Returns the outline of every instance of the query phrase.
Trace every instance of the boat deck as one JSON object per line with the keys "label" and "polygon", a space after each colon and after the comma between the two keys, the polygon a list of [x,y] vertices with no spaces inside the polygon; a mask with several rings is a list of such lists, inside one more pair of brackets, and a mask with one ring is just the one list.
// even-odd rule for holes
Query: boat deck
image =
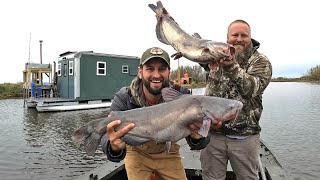
{"label": "boat deck", "polygon": [[38,97],[40,98],[30,98],[26,101],[32,103],[44,102],[48,103],[55,102],[72,102],[76,101],[74,99],[70,99],[58,97],[47,98],[43,97]]}
{"label": "boat deck", "polygon": [[87,100],[79,101],[81,100],[62,98],[56,97],[54,98],[31,98],[27,100],[27,107],[30,108],[36,108],[38,112],[47,112],[60,111],[81,110],[87,109],[102,108],[107,108],[111,106],[111,100]]}
{"label": "boat deck", "polygon": [[[265,176],[263,178],[260,172],[260,180],[294,180],[281,165],[277,160],[275,155],[270,151],[261,139],[261,149],[260,154],[262,167],[261,171],[264,171]],[[119,163],[115,163],[108,161],[107,162],[85,174],[77,178],[77,180],[127,180],[126,174],[123,161]],[[201,166],[199,158],[200,156],[200,151],[191,151],[188,145],[184,139],[177,142],[181,147],[180,152],[185,169],[187,175],[189,180],[202,180],[201,173]],[[236,180],[235,176],[229,163],[228,166],[228,171],[226,176],[226,180]]]}

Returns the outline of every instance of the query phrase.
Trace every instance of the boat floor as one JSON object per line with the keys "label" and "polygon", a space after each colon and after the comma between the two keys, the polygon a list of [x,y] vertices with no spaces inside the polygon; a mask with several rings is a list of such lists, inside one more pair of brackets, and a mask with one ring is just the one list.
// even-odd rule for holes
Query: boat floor
{"label": "boat floor", "polygon": [[[262,169],[264,176],[259,172],[260,180],[294,180],[281,165],[278,161],[275,155],[270,151],[261,139],[261,146],[260,155],[263,168]],[[107,162],[87,173],[82,176],[78,177],[77,180],[127,180],[127,177],[123,161],[119,163],[115,163],[108,161]],[[177,142],[180,146],[180,152],[181,156],[188,179],[189,180],[202,180],[201,173],[201,166],[199,158],[200,156],[200,151],[191,151],[188,145],[184,139]],[[226,180],[236,180],[236,177],[232,170],[232,169],[229,163],[228,165],[226,177]]]}

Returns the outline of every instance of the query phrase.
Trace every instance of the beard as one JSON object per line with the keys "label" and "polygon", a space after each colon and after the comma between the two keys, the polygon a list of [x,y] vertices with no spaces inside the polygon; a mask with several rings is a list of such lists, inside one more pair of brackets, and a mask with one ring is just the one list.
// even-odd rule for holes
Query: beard
{"label": "beard", "polygon": [[251,42],[249,46],[247,49],[245,49],[242,51],[235,52],[235,59],[239,64],[243,64],[245,62],[251,57],[253,50],[253,45]]}
{"label": "beard", "polygon": [[147,79],[145,79],[142,75],[142,82],[145,87],[146,87],[149,92],[150,93],[154,95],[158,95],[160,94],[162,89],[166,87],[169,87],[169,80],[167,79],[163,79],[162,81],[162,85],[161,87],[156,89],[151,87],[150,85],[150,81]]}

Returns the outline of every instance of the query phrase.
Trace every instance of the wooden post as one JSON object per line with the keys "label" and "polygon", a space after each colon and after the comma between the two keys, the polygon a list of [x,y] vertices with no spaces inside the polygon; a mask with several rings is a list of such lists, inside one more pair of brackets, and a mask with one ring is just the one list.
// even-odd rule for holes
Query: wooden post
{"label": "wooden post", "polygon": [[23,91],[23,99],[24,103],[23,106],[25,109],[25,89],[24,84],[22,89]]}

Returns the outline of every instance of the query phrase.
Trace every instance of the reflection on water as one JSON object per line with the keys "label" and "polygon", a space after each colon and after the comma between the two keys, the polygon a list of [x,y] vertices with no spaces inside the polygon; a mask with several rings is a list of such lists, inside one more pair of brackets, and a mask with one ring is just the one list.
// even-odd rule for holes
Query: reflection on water
{"label": "reflection on water", "polygon": [[302,83],[271,83],[263,96],[264,110],[262,115],[262,119],[260,123],[262,127],[262,138],[266,140],[272,150],[274,150],[278,155],[280,160],[293,174],[296,179],[302,180],[306,179],[311,180],[318,180],[320,176],[320,138],[320,133],[319,129],[320,125],[320,84]]}
{"label": "reflection on water", "polygon": [[[94,157],[87,156],[72,142],[71,135],[76,128],[93,119],[107,116],[109,110],[105,109],[50,113],[38,113],[33,109],[24,109],[22,100],[12,100],[0,100],[0,169],[1,179],[72,179],[98,166],[106,161],[106,156],[98,149]],[[320,176],[320,132],[318,129],[320,125],[320,85],[305,83],[271,83],[263,95],[263,99],[264,109],[261,120],[262,131],[261,136],[273,151],[277,154],[279,159],[298,180],[308,179],[309,180],[318,180]],[[203,94],[204,89],[194,89],[193,94]]]}
{"label": "reflection on water", "polygon": [[25,118],[25,137],[27,145],[32,149],[23,152],[26,153],[36,153],[37,159],[38,161],[30,167],[37,170],[35,173],[44,173],[43,168],[44,165],[47,173],[53,173],[54,177],[59,173],[62,177],[67,176],[71,177],[76,176],[104,162],[106,159],[101,151],[97,151],[96,157],[89,157],[81,153],[75,147],[70,138],[74,130],[78,127],[95,118],[108,115],[106,110],[102,111],[92,110],[94,111],[62,112],[64,113],[38,113],[34,111],[27,111]]}
{"label": "reflection on water", "polygon": [[93,119],[107,116],[109,110],[105,109],[52,113],[37,113],[35,109],[23,109],[23,100],[0,100],[1,113],[0,142],[6,145],[1,147],[0,152],[0,169],[1,179],[72,179],[98,166],[106,161],[106,157],[102,152],[98,150],[94,157],[86,155],[73,144],[71,137],[74,130],[78,127]]}
{"label": "reflection on water", "polygon": [[[263,95],[263,104],[264,108],[260,122],[261,128],[262,128],[261,137],[266,143],[271,150],[275,152],[279,160],[289,172],[293,175],[296,180],[318,180],[320,176],[320,133],[319,129],[320,125],[320,84],[306,83],[296,83],[292,82],[284,83],[278,83],[272,82],[265,91]],[[196,92],[204,93],[204,89],[200,89]]]}

